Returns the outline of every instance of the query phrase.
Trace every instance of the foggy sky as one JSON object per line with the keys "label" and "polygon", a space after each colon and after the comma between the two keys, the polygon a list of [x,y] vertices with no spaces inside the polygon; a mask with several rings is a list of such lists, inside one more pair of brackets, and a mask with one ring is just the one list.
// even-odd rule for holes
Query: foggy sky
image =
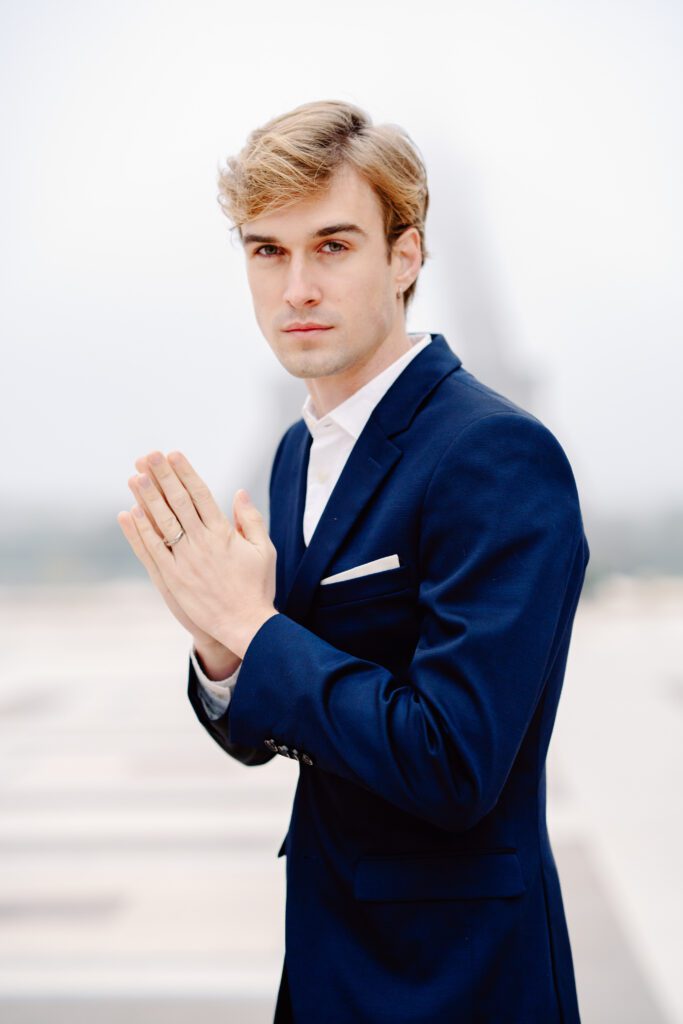
{"label": "foggy sky", "polygon": [[442,333],[468,369],[496,388],[509,388],[553,429],[570,457],[584,503],[607,510],[649,510],[683,500],[678,439],[683,432],[680,258],[681,219],[681,9],[670,3],[455,3],[449,12],[436,3],[329,6],[265,1],[238,13],[227,3],[74,3],[5,3],[0,14],[1,265],[3,504],[32,503],[114,516],[134,503],[126,483],[136,457],[156,448],[182,450],[217,493],[229,497],[269,463],[283,429],[298,416],[306,384],[287,377],[256,325],[241,255],[215,199],[217,166],[242,146],[250,129],[310,99],[345,98],[367,109],[375,120],[403,124],[426,158],[431,196],[426,242],[432,257],[422,272],[407,328]]}

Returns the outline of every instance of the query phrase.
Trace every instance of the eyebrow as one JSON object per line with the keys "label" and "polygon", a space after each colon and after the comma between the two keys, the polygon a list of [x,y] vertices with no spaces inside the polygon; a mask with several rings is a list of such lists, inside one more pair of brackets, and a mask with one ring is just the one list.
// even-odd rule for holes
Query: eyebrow
{"label": "eyebrow", "polygon": [[[341,233],[356,233],[366,238],[368,237],[366,232],[358,225],[351,223],[342,222],[336,224],[325,226],[312,233],[309,237],[313,239]],[[242,244],[245,246],[250,243],[256,242],[261,243],[280,244],[278,239],[274,236],[248,233],[242,239]]]}

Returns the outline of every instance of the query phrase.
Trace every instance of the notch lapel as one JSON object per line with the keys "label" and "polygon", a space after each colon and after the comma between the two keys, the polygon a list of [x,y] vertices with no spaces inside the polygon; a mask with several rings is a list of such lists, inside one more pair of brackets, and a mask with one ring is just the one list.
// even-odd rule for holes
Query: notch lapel
{"label": "notch lapel", "polygon": [[[296,621],[302,621],[308,610],[313,592],[349,531],[386,476],[401,457],[402,451],[384,435],[377,423],[369,420],[353,447],[313,533],[309,545],[305,547],[302,528],[308,459],[303,460],[302,472],[304,480],[303,495],[297,503],[296,518],[292,526],[298,536],[291,547],[294,573],[287,578],[293,580],[282,611]],[[306,452],[311,448],[307,443]],[[301,557],[297,554],[303,549]]]}
{"label": "notch lapel", "polygon": [[[284,548],[278,555],[278,567],[282,563],[282,572],[278,574],[278,592],[287,595],[300,563],[307,549],[303,532],[303,522],[307,485],[307,477],[310,451],[312,444],[312,437],[302,419],[298,425],[300,435],[294,443],[291,468],[284,474],[285,485],[290,484],[287,494],[288,500],[284,506],[286,519]],[[277,610],[284,611],[284,607]]]}
{"label": "notch lapel", "polygon": [[290,471],[284,475],[283,487],[289,484],[288,499],[282,503],[287,515],[286,539],[282,572],[278,574],[278,591],[283,593],[283,601],[277,610],[302,623],[307,613],[315,590],[344,540],[385,479],[401,459],[404,450],[390,439],[409,425],[419,408],[442,379],[461,365],[461,360],[452,351],[442,335],[435,333],[431,343],[410,362],[374,408],[351,452],[328,500],[307,547],[303,535],[303,525],[309,456],[312,438],[302,418],[299,424],[300,432],[294,445]]}

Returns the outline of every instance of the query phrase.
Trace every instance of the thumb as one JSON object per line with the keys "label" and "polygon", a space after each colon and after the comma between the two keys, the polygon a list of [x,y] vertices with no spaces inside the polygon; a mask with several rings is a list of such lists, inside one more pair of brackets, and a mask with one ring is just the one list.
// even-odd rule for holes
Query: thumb
{"label": "thumb", "polygon": [[256,545],[263,541],[267,532],[263,518],[259,510],[252,502],[246,490],[240,489],[236,493],[233,505],[236,527],[245,539]]}
{"label": "thumb", "polygon": [[241,513],[243,506],[243,504],[240,499],[241,491],[237,491],[233,499],[233,520],[235,529],[243,538],[245,534],[241,518]]}

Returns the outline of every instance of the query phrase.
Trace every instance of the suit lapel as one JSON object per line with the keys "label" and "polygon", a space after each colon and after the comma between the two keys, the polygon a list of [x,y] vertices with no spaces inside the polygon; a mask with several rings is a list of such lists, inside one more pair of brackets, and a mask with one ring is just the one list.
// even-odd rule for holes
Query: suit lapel
{"label": "suit lapel", "polygon": [[300,623],[305,617],[315,590],[345,538],[383,482],[401,459],[404,450],[390,439],[407,428],[419,408],[442,379],[461,365],[461,359],[451,351],[443,335],[435,334],[431,343],[410,362],[375,407],[348,458],[307,547],[303,535],[303,517],[305,506],[308,464],[312,438],[303,420],[298,424],[299,433],[293,446],[290,468],[283,485],[289,484],[288,501],[283,503],[288,513],[283,572],[278,578],[278,592],[281,587],[284,598],[279,610]]}
{"label": "suit lapel", "polygon": [[[301,549],[296,542],[292,544],[294,573],[286,578],[293,580],[282,611],[297,621],[302,621],[308,609],[313,592],[349,530],[386,476],[402,455],[401,450],[383,434],[378,425],[369,420],[353,448],[311,538],[308,548],[304,546],[302,527],[304,500],[298,502],[294,528],[301,539]],[[305,479],[308,461],[307,457],[303,467],[305,499]],[[297,554],[303,547],[300,559]]]}
{"label": "suit lapel", "polygon": [[298,567],[307,549],[303,533],[303,520],[306,496],[309,455],[312,444],[312,437],[302,420],[298,423],[299,433],[295,441],[291,467],[285,477],[286,484],[290,484],[288,492],[289,500],[286,505],[286,521],[284,550],[280,552],[278,560],[283,559],[283,568],[282,577],[278,581],[278,590],[285,594],[290,588]]}

